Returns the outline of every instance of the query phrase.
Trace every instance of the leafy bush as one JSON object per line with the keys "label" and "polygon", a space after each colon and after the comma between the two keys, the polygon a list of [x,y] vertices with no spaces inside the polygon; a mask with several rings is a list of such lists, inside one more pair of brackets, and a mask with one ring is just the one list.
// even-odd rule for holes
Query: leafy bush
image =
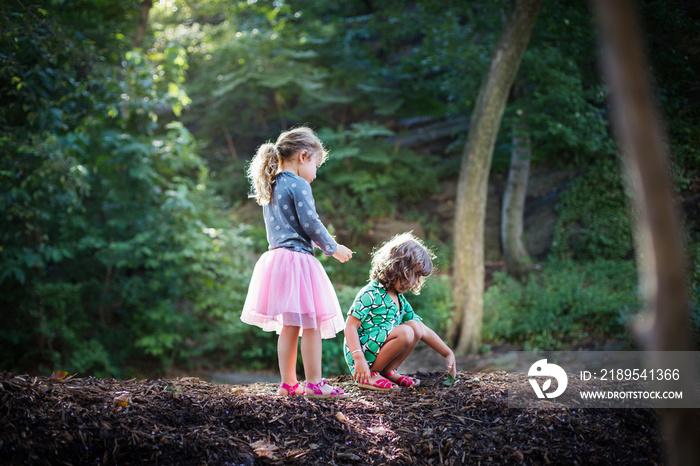
{"label": "leafy bush", "polygon": [[[10,312],[8,316],[11,320],[0,330],[0,339],[6,343],[0,362],[3,367],[14,367],[19,360],[37,364],[37,370],[50,373],[53,368],[67,367],[74,371],[102,376],[118,373],[99,334],[95,332],[91,321],[85,318],[83,303],[85,285],[60,282],[55,283],[37,283],[32,294],[32,300],[22,303],[18,313]],[[24,353],[18,358],[17,352],[21,348]],[[26,331],[28,326],[33,328],[32,332]],[[17,318],[23,315],[24,321]]]}
{"label": "leafy bush", "polygon": [[229,313],[241,308],[248,265],[247,242],[238,230],[231,228],[230,214],[208,185],[209,171],[195,151],[196,143],[181,123],[160,124],[157,112],[177,114],[189,100],[181,86],[185,64],[181,48],[166,48],[163,54],[124,53],[115,60],[116,45],[105,51],[83,37],[57,11],[3,4],[0,19],[4,28],[0,49],[4,61],[0,91],[8,99],[0,114],[3,131],[0,140],[0,210],[5,220],[0,227],[0,302],[7,325],[0,329],[1,368],[20,371],[57,369],[121,376],[134,370],[133,365],[146,362],[160,370],[204,352],[203,341],[215,346],[223,341],[208,341],[211,331]]}
{"label": "leafy bush", "polygon": [[319,131],[319,137],[331,148],[331,155],[323,168],[324,174],[313,183],[318,209],[331,215],[335,212],[342,212],[344,217],[334,216],[344,227],[347,234],[355,236],[367,232],[372,220],[395,217],[399,207],[419,202],[438,190],[437,157],[417,154],[410,150],[396,147],[385,138],[395,134],[382,125],[373,123],[354,124],[350,129],[339,128],[335,130],[327,129]]}
{"label": "leafy bush", "polygon": [[613,261],[601,259],[580,264],[569,260],[551,261],[544,266],[540,274],[531,274],[525,283],[521,283],[502,272],[495,274],[493,286],[484,294],[484,339],[521,345],[528,349],[573,349],[578,345],[602,341],[607,338],[626,338],[626,324],[639,308],[639,298],[637,289],[635,264],[631,261]]}
{"label": "leafy bush", "polygon": [[407,297],[413,308],[423,319],[424,323],[430,328],[443,337],[446,336],[447,329],[451,326],[454,304],[452,300],[452,285],[450,275],[438,274],[427,279],[426,283],[419,295],[413,295],[409,294]]}
{"label": "leafy bush", "polygon": [[573,181],[567,191],[563,193],[560,201],[557,206],[558,216],[553,237],[553,252],[560,257],[586,261],[601,258],[615,260],[630,259],[633,251],[633,243],[631,221],[627,202],[621,179],[619,161],[614,157],[600,158],[584,169],[579,177]]}

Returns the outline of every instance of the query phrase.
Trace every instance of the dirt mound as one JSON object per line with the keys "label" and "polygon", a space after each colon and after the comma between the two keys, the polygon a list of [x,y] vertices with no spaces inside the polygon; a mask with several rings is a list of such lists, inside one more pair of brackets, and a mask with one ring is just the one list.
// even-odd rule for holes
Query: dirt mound
{"label": "dirt mound", "polygon": [[195,378],[120,381],[111,379],[75,378],[59,383],[46,378],[0,373],[0,463],[5,464],[367,464],[474,464],[492,462],[496,464],[650,464],[663,462],[656,416],[652,410],[610,409],[509,409],[506,398],[508,374],[459,372],[457,382],[451,387],[443,386],[444,372],[417,373],[422,382],[418,388],[390,394],[358,390],[347,375],[329,381],[354,395],[346,400],[311,400],[300,397],[278,397],[275,383],[232,386],[207,383]]}

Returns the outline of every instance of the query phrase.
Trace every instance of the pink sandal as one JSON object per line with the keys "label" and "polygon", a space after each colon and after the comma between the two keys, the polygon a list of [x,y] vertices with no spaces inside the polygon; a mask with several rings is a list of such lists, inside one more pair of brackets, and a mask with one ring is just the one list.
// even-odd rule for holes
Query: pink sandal
{"label": "pink sandal", "polygon": [[[358,387],[361,388],[370,390],[386,392],[399,389],[399,387],[391,381],[387,379],[382,377],[382,378],[372,383],[368,384],[358,383]],[[370,372],[370,377],[381,376],[380,372]]]}
{"label": "pink sandal", "polygon": [[[281,382],[279,387],[288,391],[288,395],[286,396],[292,396],[297,395],[296,391],[299,387],[299,383],[297,383],[293,386],[291,386],[283,382]],[[285,395],[281,395],[279,396],[283,396]]]}
{"label": "pink sandal", "polygon": [[[419,386],[420,382],[420,379],[413,379],[410,377],[404,375],[400,375],[394,382],[395,383],[402,387],[408,387],[410,388]],[[397,374],[397,370],[393,370],[387,374],[386,377],[391,377]]]}
{"label": "pink sandal", "polygon": [[307,398],[345,398],[350,396],[350,394],[346,394],[342,389],[338,388],[333,388],[330,394],[324,394],[321,388],[328,383],[324,377],[319,383],[315,384],[309,383],[311,382],[306,382],[306,387],[313,390],[313,394],[304,393]]}

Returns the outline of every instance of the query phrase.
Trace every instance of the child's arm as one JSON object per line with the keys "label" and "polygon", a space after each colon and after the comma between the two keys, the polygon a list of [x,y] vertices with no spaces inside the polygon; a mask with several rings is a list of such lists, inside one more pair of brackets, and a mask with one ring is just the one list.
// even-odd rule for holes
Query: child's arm
{"label": "child's arm", "polygon": [[370,371],[369,366],[365,358],[357,331],[362,322],[354,316],[348,316],[345,331],[345,337],[347,345],[352,354],[355,365],[354,380],[359,383],[369,384]]}
{"label": "child's arm", "polygon": [[[284,205],[285,214],[295,212],[300,226],[304,232],[312,241],[317,246],[328,256],[332,256],[342,262],[349,260],[352,254],[350,250],[344,246],[341,247],[330,234],[317,213],[311,187],[309,183],[299,178],[291,187],[291,193],[293,200],[293,204],[289,210],[288,205]],[[340,253],[337,249],[341,249]]]}
{"label": "child's arm", "polygon": [[420,323],[423,327],[423,334],[422,341],[427,345],[446,359],[447,370],[455,377],[457,372],[456,365],[455,356],[453,352],[435,332],[420,321]]}

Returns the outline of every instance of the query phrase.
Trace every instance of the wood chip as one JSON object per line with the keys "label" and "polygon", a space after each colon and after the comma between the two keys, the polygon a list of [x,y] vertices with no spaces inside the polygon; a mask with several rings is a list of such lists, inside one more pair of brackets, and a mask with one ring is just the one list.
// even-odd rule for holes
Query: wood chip
{"label": "wood chip", "polygon": [[[21,376],[0,372],[0,454],[6,464],[192,464],[397,464],[416,465],[439,464],[573,464],[665,464],[657,415],[651,410],[611,409],[566,409],[554,406],[535,409],[510,409],[507,404],[508,373],[472,373],[464,371],[457,374],[462,383],[444,387],[444,372],[420,373],[420,390],[403,390],[395,394],[360,390],[347,375],[328,380],[352,395],[339,401],[276,396],[276,383],[232,386],[213,384],[191,377],[174,380],[128,380],[71,378],[70,389],[45,377]],[[128,392],[127,405],[115,413],[115,398]]]}

